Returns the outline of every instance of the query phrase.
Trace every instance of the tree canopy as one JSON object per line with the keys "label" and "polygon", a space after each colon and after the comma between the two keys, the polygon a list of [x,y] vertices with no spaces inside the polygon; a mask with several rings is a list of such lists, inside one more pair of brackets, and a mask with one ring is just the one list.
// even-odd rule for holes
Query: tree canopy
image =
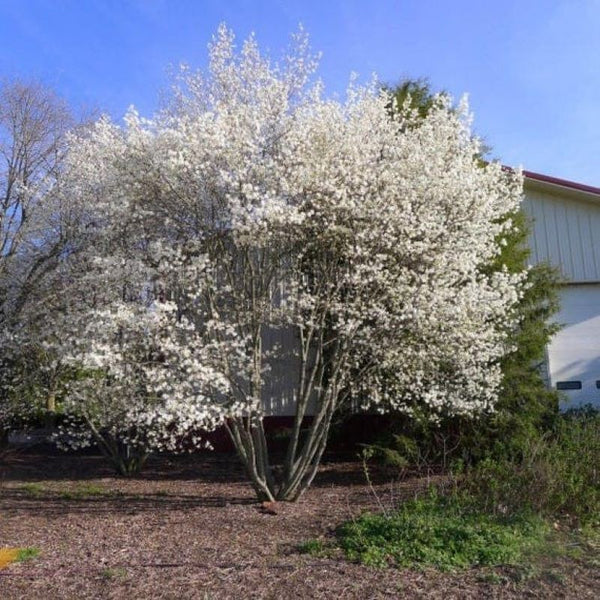
{"label": "tree canopy", "polygon": [[[501,361],[511,348],[510,337],[518,318],[515,308],[524,291],[525,272],[506,268],[487,269],[501,254],[521,198],[522,176],[495,163],[479,163],[480,143],[471,133],[467,103],[454,107],[446,96],[436,97],[424,116],[405,106],[390,114],[392,96],[375,86],[350,86],[345,102],[327,99],[313,76],[317,65],[302,31],[294,38],[294,49],[278,64],[263,56],[252,36],[237,51],[231,31],[221,26],[211,46],[208,73],[183,70],[169,107],[149,120],[130,110],[122,127],[103,117],[90,131],[71,140],[58,197],[82,214],[80,244],[47,279],[57,318],[25,333],[78,373],[66,392],[65,407],[72,417],[63,432],[68,444],[94,439],[111,456],[173,445],[186,432],[226,427],[259,498],[294,500],[309,486],[317,470],[335,412],[352,401],[379,411],[425,412],[432,420],[447,415],[469,416],[495,406],[502,383]],[[295,417],[285,459],[276,469],[268,451],[264,426],[267,401],[292,402]]]}

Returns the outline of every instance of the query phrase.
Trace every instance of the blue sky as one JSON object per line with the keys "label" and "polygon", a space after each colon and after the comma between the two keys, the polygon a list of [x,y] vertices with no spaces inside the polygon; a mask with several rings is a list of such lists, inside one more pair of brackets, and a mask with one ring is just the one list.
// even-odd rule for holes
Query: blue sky
{"label": "blue sky", "polygon": [[475,116],[475,128],[493,148],[493,155],[508,164],[593,185],[600,185],[600,0],[504,0],[500,2],[453,0],[303,0],[0,0],[0,34],[4,44],[0,56],[0,75],[34,76],[53,86],[74,105],[97,107],[119,118],[132,103],[145,115],[156,109],[160,89],[166,85],[168,66],[184,61],[198,67],[206,64],[206,46],[219,23],[225,21],[241,39],[254,30],[261,46],[275,54],[285,45],[300,21],[311,35],[313,49],[323,51],[320,73],[329,93],[342,93],[353,70],[366,79],[375,71],[383,81],[393,82],[405,77],[428,77],[435,89],[444,89],[457,96],[468,91]]}

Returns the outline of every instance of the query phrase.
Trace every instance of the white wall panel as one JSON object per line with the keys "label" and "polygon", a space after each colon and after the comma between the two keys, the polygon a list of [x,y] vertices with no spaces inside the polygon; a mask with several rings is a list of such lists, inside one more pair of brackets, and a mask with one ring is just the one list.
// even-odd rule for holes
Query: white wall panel
{"label": "white wall panel", "polygon": [[[298,385],[300,373],[299,342],[297,331],[291,327],[283,327],[275,329],[268,329],[263,332],[262,342],[264,350],[273,354],[268,361],[269,372],[265,380],[265,384],[262,390],[262,403],[266,416],[290,416],[295,414],[296,406]],[[314,415],[314,397],[308,405],[307,414]]]}
{"label": "white wall panel", "polygon": [[530,240],[532,251],[532,263],[547,262],[559,268],[565,279],[571,282],[600,282],[600,204],[547,193],[537,190],[526,189],[525,200],[523,206],[533,221],[533,229]]}

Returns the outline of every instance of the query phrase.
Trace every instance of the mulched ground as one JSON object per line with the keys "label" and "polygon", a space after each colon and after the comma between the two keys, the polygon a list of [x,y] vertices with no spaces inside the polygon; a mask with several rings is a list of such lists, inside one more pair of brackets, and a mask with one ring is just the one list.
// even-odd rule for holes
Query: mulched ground
{"label": "mulched ground", "polygon": [[1,600],[26,599],[158,599],[319,599],[354,600],[403,598],[600,598],[600,563],[562,558],[549,559],[532,571],[512,568],[468,571],[456,574],[368,568],[338,557],[318,558],[298,552],[298,545],[307,540],[331,536],[335,526],[367,509],[378,510],[378,501],[388,506],[410,495],[425,482],[413,480],[401,483],[379,480],[374,485],[379,501],[365,484],[360,464],[326,460],[313,486],[298,503],[280,505],[276,516],[262,511],[234,458],[220,455],[152,459],[139,479],[117,479],[98,457],[48,456],[21,453],[5,460],[0,466],[0,546],[38,547],[41,551],[39,558],[0,569],[0,596]]}

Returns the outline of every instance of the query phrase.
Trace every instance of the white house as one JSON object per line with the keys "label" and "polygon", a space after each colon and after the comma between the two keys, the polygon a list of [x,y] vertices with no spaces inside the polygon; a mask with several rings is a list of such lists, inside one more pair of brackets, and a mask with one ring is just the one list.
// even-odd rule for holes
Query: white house
{"label": "white house", "polygon": [[554,336],[547,350],[547,361],[549,385],[563,392],[564,408],[590,403],[600,407],[600,188],[580,184],[531,172],[525,171],[525,192],[524,209],[532,219],[533,225],[530,241],[532,263],[548,262],[560,269],[564,282],[561,292],[561,309],[556,319],[562,326],[561,331]]}

